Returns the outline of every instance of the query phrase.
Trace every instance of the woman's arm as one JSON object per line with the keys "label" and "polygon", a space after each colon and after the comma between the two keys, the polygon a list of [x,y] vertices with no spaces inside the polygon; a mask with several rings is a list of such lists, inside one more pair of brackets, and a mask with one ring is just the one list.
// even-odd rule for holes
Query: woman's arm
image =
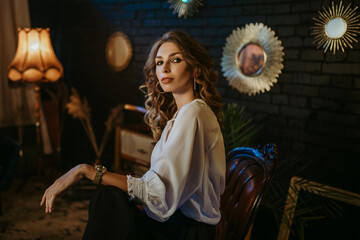
{"label": "woman's arm", "polygon": [[[66,173],[55,181],[49,188],[47,188],[42,198],[40,205],[43,206],[45,203],[45,212],[50,213],[52,212],[55,199],[58,195],[72,185],[76,183],[84,177],[93,180],[96,172],[93,166],[86,164],[80,164],[71,169]],[[111,185],[116,187],[126,192],[127,192],[127,176],[118,174],[106,171],[103,175],[101,179],[101,185]]]}

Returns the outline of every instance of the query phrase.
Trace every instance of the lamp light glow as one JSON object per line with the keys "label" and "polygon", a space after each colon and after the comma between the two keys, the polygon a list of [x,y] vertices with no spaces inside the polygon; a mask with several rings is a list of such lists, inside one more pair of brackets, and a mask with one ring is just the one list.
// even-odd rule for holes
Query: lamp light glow
{"label": "lamp light glow", "polygon": [[35,43],[31,45],[30,48],[31,49],[35,51],[36,50],[39,48],[39,43]]}
{"label": "lamp light glow", "polygon": [[63,68],[61,64],[58,60],[54,52],[50,39],[49,27],[45,29],[39,28],[32,29],[30,28],[18,28],[18,47],[14,58],[8,68],[8,77],[10,81],[31,82],[54,82],[59,80],[63,74]]}

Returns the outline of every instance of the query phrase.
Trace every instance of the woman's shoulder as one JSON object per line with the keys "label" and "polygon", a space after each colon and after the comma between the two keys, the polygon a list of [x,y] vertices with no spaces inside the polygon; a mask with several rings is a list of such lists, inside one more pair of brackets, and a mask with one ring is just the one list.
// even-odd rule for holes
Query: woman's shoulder
{"label": "woman's shoulder", "polygon": [[196,99],[191,102],[183,106],[180,110],[178,114],[179,118],[181,116],[185,117],[198,118],[206,120],[207,119],[210,117],[215,117],[216,119],[215,115],[211,109],[204,100],[200,99]]}
{"label": "woman's shoulder", "polygon": [[180,109],[179,114],[188,113],[190,112],[193,113],[204,111],[206,107],[208,107],[205,101],[201,99],[195,99],[189,103],[185,105]]}

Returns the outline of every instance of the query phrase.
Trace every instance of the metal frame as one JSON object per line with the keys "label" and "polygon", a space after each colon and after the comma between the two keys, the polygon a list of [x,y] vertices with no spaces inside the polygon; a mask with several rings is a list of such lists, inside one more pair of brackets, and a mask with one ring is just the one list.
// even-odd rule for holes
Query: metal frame
{"label": "metal frame", "polygon": [[[348,5],[344,11],[344,6],[342,5],[342,1],[340,1],[339,5],[335,5],[332,1],[332,6],[327,9],[323,6],[323,11],[318,11],[318,18],[313,18],[315,22],[315,26],[312,27],[311,34],[315,36],[314,44],[317,44],[317,48],[324,47],[324,53],[329,49],[334,54],[341,49],[344,53],[346,47],[352,48],[352,42],[359,42],[356,38],[359,33],[360,25],[359,21],[360,15],[356,13],[358,6],[352,9],[350,8],[351,4]],[[345,32],[341,37],[337,38],[331,38],[326,32],[325,28],[328,23],[335,18],[340,18],[346,22],[347,28]]]}
{"label": "metal frame", "polygon": [[[274,34],[276,33],[262,23],[250,23],[244,27],[235,29],[232,33],[226,40],[226,44],[223,49],[223,55],[221,60],[221,64],[224,77],[226,77],[232,87],[243,93],[250,95],[255,95],[261,92],[269,91],[273,84],[277,82],[277,78],[281,73],[284,66],[282,65],[284,55],[282,43]],[[264,66],[258,74],[249,76],[245,75],[238,66],[238,54],[241,49],[249,43],[253,43],[259,45],[264,51],[265,59]]]}
{"label": "metal frame", "polygon": [[360,207],[360,194],[354,193],[330,186],[319,183],[314,181],[310,181],[296,176],[293,176],[291,180],[285,205],[281,223],[278,234],[277,240],[285,240],[289,239],[292,224],[294,216],[299,195],[301,190],[309,192],[318,195],[347,203],[353,205]]}

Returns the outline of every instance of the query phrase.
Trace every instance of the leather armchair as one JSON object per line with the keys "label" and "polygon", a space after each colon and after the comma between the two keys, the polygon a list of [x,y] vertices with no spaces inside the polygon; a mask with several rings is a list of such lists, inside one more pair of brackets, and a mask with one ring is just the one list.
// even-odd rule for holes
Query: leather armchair
{"label": "leather armchair", "polygon": [[222,216],[220,221],[216,227],[216,240],[244,239],[248,232],[255,218],[258,209],[275,170],[277,159],[277,150],[275,144],[267,144],[256,149],[243,147],[234,149],[227,155],[226,184],[226,188],[221,198],[221,210]]}

